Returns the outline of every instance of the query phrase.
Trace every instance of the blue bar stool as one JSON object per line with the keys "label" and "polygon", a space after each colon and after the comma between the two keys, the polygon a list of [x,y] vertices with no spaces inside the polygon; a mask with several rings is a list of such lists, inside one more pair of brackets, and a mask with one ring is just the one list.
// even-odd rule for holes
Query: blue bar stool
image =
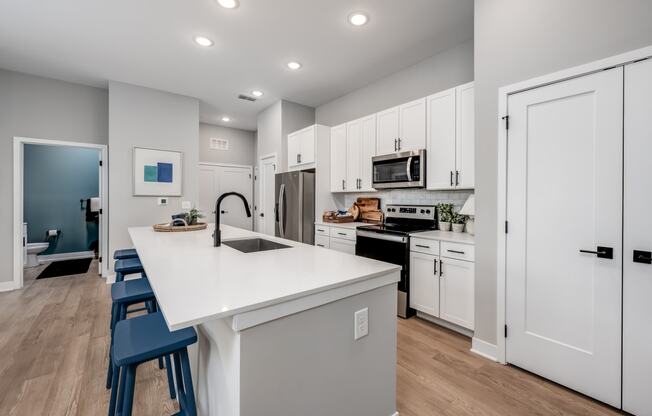
{"label": "blue bar stool", "polygon": [[128,258],[126,259],[117,260],[115,263],[114,269],[116,273],[116,282],[120,282],[124,281],[124,275],[139,273],[144,276],[144,269],[141,262],[139,258]]}
{"label": "blue bar stool", "polygon": [[114,335],[115,341],[112,353],[118,376],[113,378],[112,389],[119,389],[117,402],[109,403],[109,416],[114,416],[117,409],[121,416],[131,416],[132,410],[137,367],[141,364],[154,359],[172,354],[174,358],[180,415],[195,416],[197,414],[187,349],[188,345],[194,344],[197,340],[197,334],[193,328],[187,328],[176,331],[170,332],[161,313],[157,312],[117,322]]}
{"label": "blue bar stool", "polygon": [[[133,280],[114,283],[111,288],[112,304],[110,328],[111,332],[109,359],[107,374],[106,388],[110,388],[114,374],[116,370],[112,360],[111,351],[113,347],[113,336],[117,322],[126,319],[127,314],[143,310],[143,309],[128,310],[129,306],[145,302],[147,313],[155,313],[157,310],[155,297],[147,278],[142,278]],[[170,395],[172,399],[176,398],[170,357],[166,355],[165,359]],[[163,356],[159,360],[159,368],[163,369]],[[112,391],[111,397],[114,401],[116,392]]]}
{"label": "blue bar stool", "polygon": [[119,260],[133,258],[137,258],[139,257],[137,252],[136,249],[123,249],[119,250],[114,251],[114,257],[113,255],[114,260]]}

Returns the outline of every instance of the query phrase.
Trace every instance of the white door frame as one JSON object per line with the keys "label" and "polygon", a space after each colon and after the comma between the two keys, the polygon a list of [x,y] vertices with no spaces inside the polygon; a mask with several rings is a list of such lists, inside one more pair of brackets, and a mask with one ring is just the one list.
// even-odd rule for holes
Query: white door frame
{"label": "white door frame", "polygon": [[[260,211],[264,205],[263,194],[263,180],[259,180],[258,187],[258,196],[260,200],[256,204],[259,208],[257,212],[256,212],[258,216],[255,229],[260,233],[264,233],[264,226],[261,230],[260,223],[261,219],[260,215]],[[271,153],[261,156],[259,159],[259,170],[258,174],[260,178],[263,174],[263,162],[272,159],[275,166],[275,173],[278,169],[278,162],[277,153]],[[267,221],[267,217],[266,219],[263,221]]]}
{"label": "white door frame", "polygon": [[13,148],[13,273],[13,286],[6,290],[19,289],[23,287],[23,248],[22,244],[23,222],[23,196],[24,154],[24,145],[28,144],[96,149],[100,151],[102,164],[101,168],[100,201],[100,207],[102,211],[102,219],[99,234],[101,249],[100,256],[103,260],[101,264],[101,276],[105,278],[108,274],[108,265],[109,261],[108,252],[108,155],[107,145],[84,143],[65,140],[55,140],[19,137],[14,137]]}
{"label": "white door frame", "polygon": [[496,331],[497,337],[496,351],[497,355],[496,359],[501,363],[506,364],[506,342],[504,334],[506,319],[506,240],[505,227],[508,220],[507,213],[507,146],[508,134],[503,117],[509,114],[508,109],[508,96],[517,93],[601,71],[606,69],[624,65],[652,57],[652,45],[644,48],[639,49],[571,68],[499,88],[498,93],[498,106],[499,110],[498,127],[498,151],[497,192],[497,323]]}

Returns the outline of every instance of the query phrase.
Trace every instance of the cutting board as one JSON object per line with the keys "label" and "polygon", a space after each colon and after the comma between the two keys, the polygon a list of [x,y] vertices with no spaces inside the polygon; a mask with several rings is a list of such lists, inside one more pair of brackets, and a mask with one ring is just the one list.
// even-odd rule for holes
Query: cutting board
{"label": "cutting board", "polygon": [[355,204],[358,208],[360,213],[359,215],[359,219],[364,222],[377,223],[382,223],[384,216],[380,208],[380,198],[365,198],[361,197],[357,199]]}

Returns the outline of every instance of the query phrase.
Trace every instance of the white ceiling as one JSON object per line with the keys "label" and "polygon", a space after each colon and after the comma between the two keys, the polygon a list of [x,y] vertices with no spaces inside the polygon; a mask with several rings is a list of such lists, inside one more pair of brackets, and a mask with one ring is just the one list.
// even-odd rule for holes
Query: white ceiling
{"label": "white ceiling", "polygon": [[[213,0],[0,0],[0,67],[105,88],[109,79],[200,98],[201,121],[252,130],[256,129],[256,114],[280,98],[311,106],[318,106],[471,38],[473,34],[473,0],[240,0],[240,7],[232,10],[224,9]],[[346,19],[351,12],[359,10],[369,13],[370,22],[360,29],[349,25]],[[238,93],[249,93],[253,88],[265,91],[265,96],[254,103],[237,100]],[[201,48],[192,41],[195,35],[204,35],[216,41],[213,47]],[[294,73],[284,66],[291,60],[299,60],[304,68]],[[233,120],[227,124],[219,120],[225,114]]]}

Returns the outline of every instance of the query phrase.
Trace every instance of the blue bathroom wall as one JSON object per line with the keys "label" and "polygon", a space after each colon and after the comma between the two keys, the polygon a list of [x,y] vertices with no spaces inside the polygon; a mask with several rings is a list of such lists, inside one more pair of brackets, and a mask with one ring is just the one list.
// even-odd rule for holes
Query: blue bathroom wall
{"label": "blue bathroom wall", "polygon": [[[80,200],[99,196],[99,151],[95,149],[26,144],[24,148],[24,220],[27,224],[27,242],[50,241],[50,247],[43,254],[67,253],[91,250],[91,244],[99,238],[97,224],[86,221],[86,211],[80,207]],[[62,230],[58,238],[46,238],[46,232],[50,229]]]}

